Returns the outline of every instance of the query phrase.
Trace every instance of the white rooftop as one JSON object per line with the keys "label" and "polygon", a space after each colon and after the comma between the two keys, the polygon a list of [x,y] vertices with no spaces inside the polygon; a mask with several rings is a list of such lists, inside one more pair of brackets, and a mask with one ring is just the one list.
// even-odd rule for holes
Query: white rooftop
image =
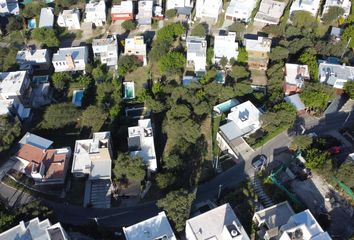
{"label": "white rooftop", "polygon": [[186,225],[186,235],[191,230],[194,237],[193,239],[200,240],[204,240],[208,239],[213,240],[229,239],[246,240],[250,240],[242,225],[229,204],[225,204],[195,217],[187,220]]}
{"label": "white rooftop", "polygon": [[19,93],[22,86],[24,82],[26,75],[26,71],[18,71],[14,72],[0,72],[0,93]]}
{"label": "white rooftop", "polygon": [[246,48],[247,51],[251,51],[266,52],[264,53],[270,52],[271,48],[271,39],[264,37],[256,36],[254,40],[254,38],[244,38],[244,44]]}
{"label": "white rooftop", "polygon": [[130,155],[134,157],[141,157],[144,161],[144,163],[148,165],[148,169],[152,171],[156,171],[157,167],[157,163],[154,143],[153,130],[151,123],[151,119],[142,119],[138,121],[138,126],[128,128],[128,144],[131,149]]}
{"label": "white rooftop", "polygon": [[245,12],[243,13],[248,13],[252,12],[256,5],[257,1],[255,0],[231,0],[226,10],[226,15],[233,16],[237,14],[238,13]]}
{"label": "white rooftop", "polygon": [[215,36],[214,41],[214,58],[219,58],[226,57],[229,61],[232,57],[233,58],[237,59],[238,53],[238,44],[236,41],[236,33],[231,32],[226,36]]}
{"label": "white rooftop", "polygon": [[132,13],[133,11],[133,5],[132,1],[122,1],[120,5],[113,5],[111,10],[111,14],[124,13]]}
{"label": "white rooftop", "polygon": [[39,28],[44,27],[53,27],[54,22],[54,18],[53,9],[50,7],[46,7],[48,8],[42,8],[41,10],[39,22]]}
{"label": "white rooftop", "polygon": [[34,50],[30,49],[26,49],[24,50],[18,51],[16,57],[16,61],[20,62],[19,63],[24,62],[28,62],[45,63],[46,61],[46,59],[47,49],[36,49]]}
{"label": "white rooftop", "polygon": [[151,218],[143,221],[131,226],[127,227],[123,227],[123,231],[127,240],[154,240],[159,239],[163,240],[165,239],[172,240],[176,240],[176,238],[165,214],[165,212],[161,212],[156,216]]}
{"label": "white rooftop", "polygon": [[287,4],[287,2],[283,2],[275,0],[262,0],[258,11],[255,17],[255,21],[257,21],[270,24],[278,24],[281,17]]}
{"label": "white rooftop", "polygon": [[310,77],[308,67],[307,65],[302,65],[296,64],[286,63],[285,68],[286,74],[285,79],[286,83],[296,85],[299,83],[299,80],[310,79]]}

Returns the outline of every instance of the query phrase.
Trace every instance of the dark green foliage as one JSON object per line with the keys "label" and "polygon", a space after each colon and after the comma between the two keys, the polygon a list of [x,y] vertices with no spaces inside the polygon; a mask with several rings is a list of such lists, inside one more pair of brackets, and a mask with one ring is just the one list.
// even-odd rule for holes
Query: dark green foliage
{"label": "dark green foliage", "polygon": [[80,1],[76,0],[56,0],[55,2],[56,6],[60,6],[64,8],[66,8],[71,7],[71,6],[76,4],[76,3]]}
{"label": "dark green foliage", "polygon": [[177,52],[171,52],[167,54],[163,56],[162,56],[158,63],[159,68],[161,73],[164,74],[181,74],[183,71],[184,65],[186,64],[186,60],[185,56],[181,53]]}
{"label": "dark green foliage", "polygon": [[172,222],[175,228],[178,232],[182,232],[184,229],[186,220],[189,218],[190,209],[192,203],[195,198],[195,194],[191,193],[183,189],[179,189],[181,190],[174,191],[167,194],[165,198],[159,200],[157,204],[159,208],[161,208],[165,211],[166,211],[168,217]]}
{"label": "dark green foliage", "polygon": [[177,10],[175,9],[170,9],[166,11],[165,14],[168,19],[172,19],[172,18],[176,17],[177,13]]}
{"label": "dark green foliage", "polygon": [[83,111],[82,118],[82,122],[81,120],[82,125],[87,127],[91,128],[91,132],[98,132],[101,128],[105,122],[108,117],[108,113],[105,111],[100,107],[93,105],[92,105],[87,108],[87,109]]}
{"label": "dark green foliage", "polygon": [[300,56],[299,61],[304,64],[308,65],[309,70],[311,79],[314,81],[317,81],[318,79],[318,65],[316,56],[308,52],[305,52]]}
{"label": "dark green foliage", "polygon": [[246,29],[246,25],[244,23],[236,21],[236,23],[235,21],[232,25],[228,26],[230,27],[228,28],[229,32],[236,32],[237,36],[237,37],[239,40],[244,33],[245,33]]}
{"label": "dark green foliage", "polygon": [[351,99],[354,99],[354,81],[350,81],[350,80],[346,82],[344,86],[344,89],[345,91]]}
{"label": "dark green foliage", "polygon": [[272,110],[267,112],[261,116],[262,122],[263,122],[262,127],[269,133],[275,131],[280,127],[288,126],[288,127],[292,126],[295,121],[296,117],[296,111],[292,104],[285,103],[281,103],[276,105],[275,105]]}
{"label": "dark green foliage", "polygon": [[230,74],[230,76],[236,80],[236,81],[239,80],[247,78],[250,76],[250,72],[246,69],[246,67],[239,65],[234,65],[232,68],[232,70]]}
{"label": "dark green foliage", "polygon": [[[346,45],[349,42],[349,43],[348,47],[350,48],[354,48],[354,25],[351,25],[346,28],[345,29],[342,36],[342,40],[345,41]],[[350,40],[350,43],[349,41]]]}
{"label": "dark green foliage", "polygon": [[317,23],[316,19],[312,16],[310,12],[304,11],[295,11],[291,16],[290,18],[292,22],[293,25],[297,27],[308,27],[312,28],[316,26],[317,24]]}
{"label": "dark green foliage", "polygon": [[168,42],[164,41],[154,41],[153,44],[153,46],[150,52],[149,53],[149,60],[153,62],[157,62],[161,57],[168,53],[170,46]]}
{"label": "dark green foliage", "polygon": [[129,155],[125,154],[118,154],[118,159],[114,161],[114,168],[112,169],[114,176],[115,179],[120,180],[127,180],[130,182],[140,182],[144,179],[145,175],[145,166],[142,159],[139,157],[130,157]]}
{"label": "dark green foliage", "polygon": [[21,15],[25,18],[32,18],[38,16],[39,18],[40,12],[42,7],[44,7],[44,3],[41,1],[37,1],[39,2],[32,2],[28,4],[20,11]]}
{"label": "dark green foliage", "polygon": [[305,158],[306,161],[305,166],[311,169],[316,169],[321,167],[325,164],[330,161],[329,153],[328,152],[324,152],[314,148],[313,148],[306,150],[304,158]]}
{"label": "dark green foliage", "polygon": [[0,152],[4,151],[9,149],[11,145],[18,136],[20,135],[21,131],[21,124],[19,120],[9,115],[1,115],[0,118],[0,132],[1,136],[0,143]]}
{"label": "dark green foliage", "polygon": [[19,51],[15,48],[0,48],[0,69],[3,71],[9,71],[12,67],[16,66],[16,59],[17,51]]}
{"label": "dark green foliage", "polygon": [[324,23],[328,24],[336,20],[341,16],[344,14],[344,9],[340,7],[336,6],[330,6],[328,10],[324,15],[323,13],[322,21],[323,19]]}
{"label": "dark green foliage", "polygon": [[131,31],[136,29],[136,23],[132,20],[126,20],[120,25],[127,31]]}
{"label": "dark green foliage", "polygon": [[31,37],[35,40],[39,42],[46,47],[59,47],[60,43],[59,39],[57,37],[54,29],[38,28],[34,28],[36,29],[33,29]]}
{"label": "dark green foliage", "polygon": [[327,106],[329,101],[335,96],[335,92],[333,88],[329,86],[323,84],[317,83],[308,83],[304,89],[300,96],[305,105],[310,109],[320,113],[324,111],[325,110]]}
{"label": "dark green foliage", "polygon": [[60,103],[56,104],[53,104],[49,105],[45,111],[43,118],[43,120],[40,125],[41,128],[48,129],[55,129],[62,128],[70,124],[74,124],[77,123],[81,115],[81,112],[75,107],[70,103]]}
{"label": "dark green foliage", "polygon": [[206,35],[206,28],[204,24],[198,24],[194,26],[191,32],[191,36],[205,37]]}
{"label": "dark green foliage", "polygon": [[118,72],[120,76],[123,76],[137,69],[137,68],[142,66],[143,64],[138,58],[137,56],[133,55],[124,55],[120,57],[118,61]]}
{"label": "dark green foliage", "polygon": [[165,26],[158,31],[157,34],[157,41],[165,41],[169,44],[171,44],[174,40],[175,39],[185,33],[185,29],[181,23],[176,23],[172,24]]}
{"label": "dark green foliage", "polygon": [[98,106],[99,106],[105,110],[109,111],[110,118],[113,119],[118,116],[119,113],[121,109],[122,98],[121,95],[121,84],[119,80],[113,78],[112,82],[104,82],[100,84],[97,85],[97,90],[96,92],[97,96],[96,98]]}
{"label": "dark green foliage", "polygon": [[289,54],[289,50],[286,48],[279,46],[276,47],[271,49],[271,51],[269,55],[269,58],[274,61],[280,60],[287,59]]}
{"label": "dark green foliage", "polygon": [[311,136],[305,135],[298,135],[294,136],[291,144],[291,148],[295,150],[300,150],[302,151],[307,149],[313,142],[313,138]]}
{"label": "dark green foliage", "polygon": [[6,25],[6,29],[9,33],[13,31],[22,30],[23,28],[24,22],[23,24],[23,19],[19,17],[13,16],[9,16],[8,19],[8,24]]}
{"label": "dark green foliage", "polygon": [[59,73],[54,73],[52,76],[52,81],[53,85],[57,90],[61,91],[68,87],[68,84],[72,81],[72,77],[69,73],[65,72],[62,73],[58,72]]}

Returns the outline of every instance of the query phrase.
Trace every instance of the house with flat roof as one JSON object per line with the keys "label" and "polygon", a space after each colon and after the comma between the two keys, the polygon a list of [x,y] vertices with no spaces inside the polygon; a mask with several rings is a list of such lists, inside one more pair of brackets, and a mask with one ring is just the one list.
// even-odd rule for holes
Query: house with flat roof
{"label": "house with flat roof", "polygon": [[206,58],[207,46],[207,42],[205,38],[192,36],[188,36],[186,41],[187,47],[187,67],[192,68],[193,68],[194,72],[205,72],[206,70]]}
{"label": "house with flat roof", "polygon": [[342,65],[338,63],[333,62],[327,59],[328,60],[322,60],[318,61],[319,65],[318,68],[319,76],[319,80],[321,83],[330,85],[337,89],[343,89],[344,85],[347,81],[354,81],[354,67],[350,66],[346,66],[345,64]]}
{"label": "house with flat roof", "polygon": [[225,124],[220,126],[216,139],[221,150],[224,151],[228,151],[234,158],[238,159],[238,155],[236,150],[234,149],[237,145],[236,143],[241,140],[243,141],[242,137],[246,137],[255,132],[261,128],[261,122],[260,118],[262,113],[249,101],[237,105],[232,108],[226,119],[227,121]]}
{"label": "house with flat roof", "polygon": [[238,55],[238,43],[236,40],[236,33],[234,32],[229,32],[228,35],[224,36],[225,35],[219,35],[215,36],[214,41],[214,51],[213,62],[214,64],[218,64],[220,62],[221,58],[226,57],[229,62],[231,58],[237,59]]}
{"label": "house with flat roof", "polygon": [[138,14],[136,15],[136,19],[138,23],[139,26],[150,26],[152,21],[153,13],[153,3],[155,3],[151,0],[142,0],[138,2]]}
{"label": "house with flat roof", "polygon": [[221,0],[196,0],[196,4],[195,9],[196,7],[196,13],[195,17],[202,20],[203,21],[210,22],[214,24],[218,21],[219,14],[221,13],[223,6],[223,1]]}
{"label": "house with flat roof", "polygon": [[290,15],[294,14],[294,12],[299,11],[306,11],[310,13],[311,13],[312,16],[316,17],[319,9],[321,0],[294,0],[290,8]]}
{"label": "house with flat roof", "polygon": [[135,157],[141,157],[146,165],[149,171],[154,172],[157,170],[157,161],[156,157],[154,141],[153,130],[151,119],[140,119],[138,122],[138,126],[130,127],[128,129],[128,147],[130,152],[130,156]]}
{"label": "house with flat roof", "polygon": [[287,201],[280,203],[256,212],[253,217],[253,221],[258,227],[257,235],[261,238],[260,239],[270,240],[279,236],[279,231],[280,227],[286,224],[289,220],[295,213]]}
{"label": "house with flat roof", "polygon": [[126,240],[177,240],[176,236],[175,236],[173,231],[167,218],[165,212],[162,211],[156,216],[140,222],[128,227],[123,227],[123,230]]}
{"label": "house with flat roof", "polygon": [[190,0],[167,0],[166,3],[166,10],[175,9],[176,9],[178,13],[178,10],[180,8],[193,8],[193,2]]}
{"label": "house with flat roof", "polygon": [[16,58],[16,62],[19,66],[20,70],[26,70],[30,72],[32,72],[36,70],[48,70],[51,66],[50,52],[46,49],[32,49],[28,48],[17,52]]}
{"label": "house with flat roof", "polygon": [[226,10],[225,17],[226,20],[236,21],[249,22],[252,14],[253,9],[256,7],[257,1],[258,0],[231,0]]}
{"label": "house with flat roof", "polygon": [[146,45],[144,42],[144,36],[136,36],[132,38],[126,38],[125,41],[125,48],[124,55],[133,55],[137,56],[140,61],[142,61],[144,66],[148,65],[147,64],[147,59],[146,54],[147,56],[147,50]]}
{"label": "house with flat roof", "polygon": [[17,71],[15,72],[0,72],[0,115],[10,114],[11,112],[17,114],[21,119],[25,119],[29,117],[31,109],[29,108],[30,103],[29,103],[32,87],[31,89],[30,80],[26,71]]}
{"label": "house with flat roof", "polygon": [[308,67],[307,65],[303,65],[287,63],[285,65],[285,72],[284,91],[285,95],[289,95],[293,94],[298,93],[302,90],[305,84],[305,80],[309,80],[310,78]]}
{"label": "house with flat roof", "polygon": [[235,213],[229,204],[227,203],[190,219],[186,221],[185,235],[187,240],[194,240],[217,239],[227,239],[248,240],[250,239]]}
{"label": "house with flat roof", "polygon": [[65,181],[67,170],[71,156],[71,151],[70,147],[55,149],[50,148],[52,141],[43,138],[31,133],[27,133],[20,141],[20,148],[16,154],[12,158],[17,161],[13,169],[24,174],[28,177],[33,179],[36,185],[63,185]]}
{"label": "house with flat roof", "polygon": [[351,1],[349,0],[325,0],[324,7],[323,5],[322,18],[324,14],[326,14],[331,7],[339,7],[343,9],[344,11],[344,15],[343,13],[342,17],[347,18],[350,13],[351,7]]}
{"label": "house with flat roof", "polygon": [[87,177],[85,188],[84,207],[90,205],[95,208],[109,208],[111,205],[111,179],[112,157],[111,143],[110,132],[98,132],[93,134],[93,139],[76,140],[71,172],[74,176],[79,178],[83,177]]}
{"label": "house with flat roof", "polygon": [[0,234],[0,239],[13,240],[33,240],[37,239],[44,240],[70,240],[66,233],[64,229],[59,222],[55,224],[51,224],[48,218],[42,221],[38,218],[34,218],[27,222],[22,221],[17,225],[1,233]]}
{"label": "house with flat roof", "polygon": [[39,26],[37,27],[42,28],[52,28],[54,23],[54,19],[53,8],[49,7],[45,8],[42,8],[40,13]]}
{"label": "house with flat roof", "polygon": [[120,5],[113,5],[111,9],[111,15],[112,21],[116,21],[119,20],[123,21],[126,20],[130,20],[134,19],[133,6],[133,2],[129,0],[130,1],[121,1]]}
{"label": "house with flat roof", "polygon": [[103,64],[105,64],[110,67],[113,66],[116,68],[118,67],[118,44],[117,39],[115,35],[109,37],[100,39],[93,39],[92,46],[93,51],[94,55],[94,58],[98,60]]}
{"label": "house with flat roof", "polygon": [[52,61],[53,67],[54,65],[55,72],[71,72],[82,71],[85,73],[86,64],[88,63],[88,48],[85,46],[80,46],[82,47],[78,47],[60,48],[54,55],[53,53]]}
{"label": "house with flat roof", "polygon": [[268,54],[270,53],[272,41],[270,38],[258,36],[256,35],[249,35],[249,34],[244,36],[243,44],[248,54],[248,66],[250,69],[265,70],[267,69],[267,67],[269,60]]}
{"label": "house with flat roof", "polygon": [[322,228],[308,209],[299,213],[292,215],[287,223],[280,227],[279,232],[280,232],[280,236],[279,240],[291,240],[295,239],[312,240],[330,240],[332,239],[327,232],[324,232]]}
{"label": "house with flat roof", "polygon": [[92,23],[97,27],[105,25],[106,21],[106,5],[104,0],[96,1],[97,0],[92,0],[88,3],[86,3],[84,17],[84,22],[88,23]]}
{"label": "house with flat roof", "polygon": [[287,1],[281,2],[283,1],[271,0],[262,0],[258,11],[254,19],[255,22],[262,25],[272,25],[272,24],[276,25],[279,23],[281,16],[282,16],[286,6],[287,6]]}
{"label": "house with flat roof", "polygon": [[59,26],[64,28],[68,28],[68,30],[79,30],[80,28],[80,10],[78,9],[72,9],[68,10],[63,10],[58,16],[57,23]]}
{"label": "house with flat roof", "polygon": [[13,15],[19,15],[20,10],[19,5],[17,0],[0,0],[0,16]]}

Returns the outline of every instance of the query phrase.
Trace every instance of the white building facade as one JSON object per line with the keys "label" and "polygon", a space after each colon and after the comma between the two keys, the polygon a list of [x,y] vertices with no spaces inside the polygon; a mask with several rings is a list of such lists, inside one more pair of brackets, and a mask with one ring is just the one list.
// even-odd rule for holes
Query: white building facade
{"label": "white building facade", "polygon": [[257,2],[257,0],[231,0],[226,10],[225,17],[226,20],[237,21],[248,22],[250,19],[253,10],[256,6]]}
{"label": "white building facade", "polygon": [[213,63],[217,65],[220,61],[222,57],[226,57],[229,62],[231,58],[233,58],[237,61],[238,53],[238,43],[236,40],[236,33],[232,32],[228,32],[230,33],[226,36],[215,36],[214,41],[214,50]]}
{"label": "white building facade", "polygon": [[27,70],[31,72],[34,70],[45,70],[50,68],[51,63],[49,51],[46,49],[37,49],[33,50],[28,48],[20,51],[19,50],[16,56],[16,62],[19,66],[21,71],[22,70]]}
{"label": "white building facade", "polygon": [[85,9],[84,18],[84,22],[92,23],[96,26],[101,26],[105,25],[106,21],[106,6],[105,1],[102,0],[98,2],[96,1],[90,1],[90,2],[86,4]]}
{"label": "white building facade", "polygon": [[79,30],[80,28],[80,10],[76,9],[71,9],[73,10],[63,10],[59,15],[57,20],[57,24],[61,27],[68,28],[68,30]]}
{"label": "white building facade", "polygon": [[126,38],[125,41],[125,48],[124,55],[133,55],[137,56],[140,61],[142,61],[144,66],[148,65],[147,64],[147,59],[146,54],[147,56],[147,50],[146,45],[144,42],[144,37],[142,36],[136,36],[132,38]]}
{"label": "white building facade", "polygon": [[223,1],[221,0],[197,0],[196,3],[196,18],[204,20],[211,20],[211,22],[216,23],[218,19],[220,13],[221,13],[223,5]]}
{"label": "white building facade", "polygon": [[205,39],[205,38],[191,36],[187,37],[187,67],[192,67],[194,70],[194,72],[205,72],[206,70],[206,61],[207,43]]}
{"label": "white building facade", "polygon": [[118,65],[118,45],[117,40],[115,36],[110,36],[112,37],[101,39],[94,39],[92,43],[92,47],[95,59],[96,59],[100,60],[102,64],[106,64],[108,66],[114,66],[116,69]]}
{"label": "white building facade", "polygon": [[312,16],[316,17],[319,9],[320,7],[320,0],[294,0],[292,4],[290,10],[290,15],[294,14],[295,11],[305,11],[310,12]]}

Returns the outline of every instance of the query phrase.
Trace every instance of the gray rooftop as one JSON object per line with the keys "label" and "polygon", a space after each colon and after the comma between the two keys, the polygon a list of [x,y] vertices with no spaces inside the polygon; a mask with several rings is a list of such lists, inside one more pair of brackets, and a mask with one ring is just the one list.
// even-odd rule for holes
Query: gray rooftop
{"label": "gray rooftop", "polygon": [[333,86],[338,79],[341,80],[354,80],[354,67],[343,65],[330,63],[327,61],[322,60],[320,61],[319,62],[319,69],[320,81],[328,84]]}
{"label": "gray rooftop", "polygon": [[198,56],[206,56],[207,43],[205,39],[203,38],[191,36],[190,35],[187,39],[187,52],[190,53],[194,53]]}
{"label": "gray rooftop", "polygon": [[288,103],[292,104],[296,109],[298,111],[304,110],[306,108],[301,99],[300,100],[300,95],[298,94],[293,94],[295,95],[288,96],[283,99]]}
{"label": "gray rooftop", "polygon": [[61,48],[53,55],[53,62],[60,61],[65,61],[67,55],[71,55],[74,61],[77,60],[79,60],[87,58],[86,53],[86,46],[82,46],[82,47]]}
{"label": "gray rooftop", "polygon": [[43,149],[48,149],[53,143],[53,141],[51,141],[36,135],[28,132],[22,137],[22,139],[18,142],[23,145],[25,144],[29,144],[36,147]]}
{"label": "gray rooftop", "polygon": [[39,28],[46,27],[53,27],[54,19],[53,9],[49,7],[47,8],[42,8],[41,10],[39,24]]}

